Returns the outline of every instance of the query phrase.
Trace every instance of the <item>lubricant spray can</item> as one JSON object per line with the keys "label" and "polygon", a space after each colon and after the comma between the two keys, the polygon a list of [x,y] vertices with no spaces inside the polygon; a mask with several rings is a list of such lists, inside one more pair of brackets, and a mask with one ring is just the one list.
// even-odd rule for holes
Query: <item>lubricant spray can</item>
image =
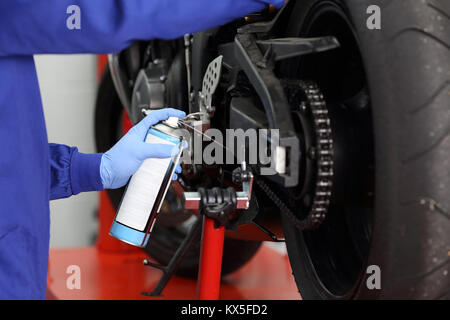
{"label": "lubricant spray can", "polygon": [[164,158],[160,159],[154,158],[146,159],[138,170],[131,178],[122,199],[118,210],[110,230],[110,235],[124,242],[140,247],[145,247],[147,243],[176,168],[180,160],[183,148],[183,138],[176,135],[178,127],[178,118],[169,118],[168,120],[153,126],[148,130],[145,140],[146,143],[171,144],[177,147],[178,152],[174,153],[171,158]]}

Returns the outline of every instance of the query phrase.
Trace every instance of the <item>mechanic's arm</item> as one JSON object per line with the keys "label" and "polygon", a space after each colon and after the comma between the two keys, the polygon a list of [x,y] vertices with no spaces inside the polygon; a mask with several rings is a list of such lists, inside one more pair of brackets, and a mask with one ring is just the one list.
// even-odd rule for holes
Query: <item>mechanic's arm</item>
{"label": "mechanic's arm", "polygon": [[[44,53],[107,53],[116,52],[128,46],[135,40],[147,40],[155,38],[177,38],[187,33],[191,33],[206,29],[226,23],[236,18],[244,16],[249,13],[261,10],[270,3],[279,6],[283,5],[284,0],[114,0],[22,0],[20,1],[0,1],[0,55],[26,55]],[[71,29],[67,27],[67,19],[71,25],[77,25],[71,17],[77,17],[77,11],[71,11],[73,4],[79,8],[79,28]]]}
{"label": "mechanic's arm", "polygon": [[[173,152],[177,152],[177,148],[167,144],[150,144],[144,142],[147,131],[153,125],[170,117],[184,118],[185,113],[179,110],[168,108],[152,112],[123,136],[107,153],[85,154],[78,152],[77,148],[58,144],[49,144],[51,177],[50,194],[50,200],[68,197],[83,192],[119,188],[125,185],[130,178],[147,158],[167,158],[172,156]],[[177,173],[182,170],[178,166]]]}
{"label": "mechanic's arm", "polygon": [[99,167],[100,167],[102,154],[87,154],[79,153],[77,148],[64,145],[49,143],[50,161],[50,168],[51,172],[50,181],[50,200],[68,197],[72,195],[87,191],[98,191],[103,190]]}

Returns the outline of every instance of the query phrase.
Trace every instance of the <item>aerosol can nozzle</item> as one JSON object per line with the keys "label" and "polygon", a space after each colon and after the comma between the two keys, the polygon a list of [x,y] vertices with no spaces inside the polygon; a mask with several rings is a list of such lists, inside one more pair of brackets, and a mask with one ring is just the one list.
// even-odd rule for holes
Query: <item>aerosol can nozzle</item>
{"label": "aerosol can nozzle", "polygon": [[178,126],[179,118],[177,117],[169,117],[168,119],[164,121],[165,124],[173,128],[177,128]]}

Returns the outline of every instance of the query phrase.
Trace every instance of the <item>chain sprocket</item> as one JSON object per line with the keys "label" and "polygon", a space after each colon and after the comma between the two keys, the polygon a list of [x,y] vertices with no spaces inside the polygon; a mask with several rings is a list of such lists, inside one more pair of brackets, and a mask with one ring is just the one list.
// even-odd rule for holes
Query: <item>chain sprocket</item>
{"label": "chain sprocket", "polygon": [[311,127],[314,133],[314,145],[307,149],[308,156],[315,162],[315,183],[312,201],[308,214],[300,220],[268,184],[262,180],[257,180],[256,183],[260,188],[289,220],[298,228],[302,230],[316,228],[322,223],[326,216],[330,203],[332,191],[333,179],[333,144],[331,123],[328,114],[327,106],[322,93],[318,86],[313,81],[287,80],[283,82],[285,87],[288,100],[293,107],[295,111],[307,112],[310,117]]}

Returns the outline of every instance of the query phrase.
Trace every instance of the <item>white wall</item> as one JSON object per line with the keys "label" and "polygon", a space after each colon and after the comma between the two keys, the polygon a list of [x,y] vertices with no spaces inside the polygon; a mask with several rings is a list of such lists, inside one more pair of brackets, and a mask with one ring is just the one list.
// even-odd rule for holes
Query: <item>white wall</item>
{"label": "white wall", "polygon": [[[89,153],[95,152],[94,131],[94,108],[97,88],[96,63],[96,55],[40,55],[35,57],[36,67],[40,86],[49,142],[65,144],[72,146],[77,146],[80,152]],[[95,216],[98,205],[98,194],[94,192],[78,194],[67,199],[58,200],[50,202],[51,218],[51,238],[50,243],[51,247],[67,247],[86,246],[92,244],[97,228],[97,221]]]}

